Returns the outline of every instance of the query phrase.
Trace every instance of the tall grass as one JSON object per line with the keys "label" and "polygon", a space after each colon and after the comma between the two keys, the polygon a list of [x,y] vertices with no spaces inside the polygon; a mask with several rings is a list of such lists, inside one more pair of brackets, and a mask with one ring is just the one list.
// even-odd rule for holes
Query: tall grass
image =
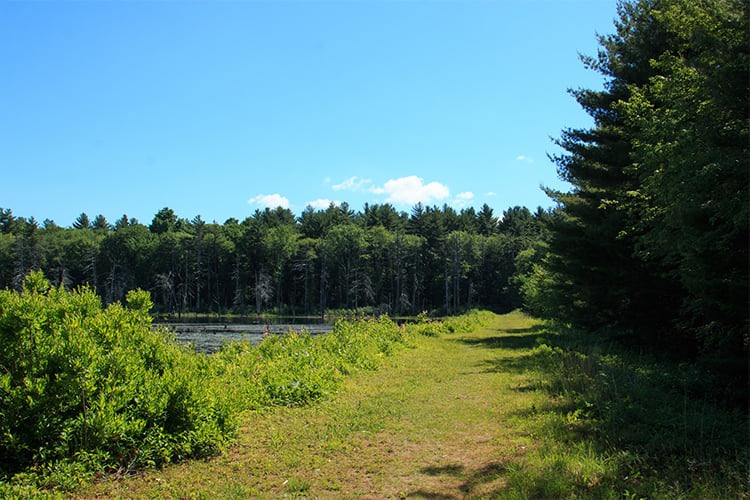
{"label": "tall grass", "polygon": [[536,375],[536,386],[552,394],[556,401],[548,408],[537,408],[530,416],[534,435],[543,445],[524,462],[515,466],[509,475],[510,496],[525,497],[661,498],[744,498],[750,493],[749,424],[747,409],[716,396],[724,393],[721,379],[694,363],[676,362],[633,353],[609,342],[598,342],[590,336],[560,325],[550,325],[539,333],[539,345],[531,351],[528,361]]}
{"label": "tall grass", "polygon": [[128,306],[113,305],[103,310],[99,298],[87,288],[71,292],[52,288],[40,273],[29,275],[21,293],[5,290],[0,292],[0,496],[8,497],[38,493],[36,487],[69,490],[99,474],[122,474],[188,458],[214,455],[235,435],[240,413],[276,405],[295,406],[328,396],[348,373],[376,368],[384,357],[414,345],[416,336],[473,328],[487,317],[476,313],[444,323],[425,321],[400,327],[387,318],[339,321],[329,334],[314,337],[305,332],[290,332],[280,337],[270,336],[257,346],[236,341],[209,358],[180,345],[167,331],[151,329],[150,300],[146,291],[128,293]]}

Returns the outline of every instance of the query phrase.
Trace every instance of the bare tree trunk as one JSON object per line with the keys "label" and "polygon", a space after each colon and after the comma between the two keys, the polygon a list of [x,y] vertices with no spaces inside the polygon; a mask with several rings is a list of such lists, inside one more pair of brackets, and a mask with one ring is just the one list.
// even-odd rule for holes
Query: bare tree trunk
{"label": "bare tree trunk", "polygon": [[202,243],[198,242],[197,258],[196,267],[195,277],[196,289],[196,301],[195,303],[196,313],[200,310],[201,300],[201,276],[202,254],[201,244]]}
{"label": "bare tree trunk", "polygon": [[309,262],[306,256],[304,271],[304,307],[305,315],[309,315],[309,299],[308,295],[309,287],[308,289],[309,269]]}
{"label": "bare tree trunk", "polygon": [[18,236],[16,240],[16,246],[14,258],[14,271],[12,280],[13,288],[20,291],[26,274],[24,236]]}
{"label": "bare tree trunk", "polygon": [[395,238],[396,256],[396,289],[395,293],[396,301],[396,308],[395,312],[396,316],[400,315],[401,311],[401,298],[402,294],[401,277],[401,240],[399,231],[397,229]]}
{"label": "bare tree trunk", "polygon": [[283,265],[279,270],[278,276],[277,291],[277,314],[281,314],[281,307],[282,297],[281,293],[283,274]]}
{"label": "bare tree trunk", "polygon": [[97,278],[96,261],[96,257],[97,253],[95,249],[91,249],[86,257],[88,261],[86,266],[84,267],[84,271],[89,275],[89,279],[87,279],[87,283],[91,286],[92,290],[96,293],[97,289]]}
{"label": "bare tree trunk", "polygon": [[454,305],[453,314],[456,315],[458,311],[460,304],[460,256],[457,250],[454,255]]}
{"label": "bare tree trunk", "polygon": [[325,315],[325,309],[326,305],[325,300],[325,288],[326,282],[325,278],[326,272],[325,259],[321,258],[320,288],[320,292],[319,294],[320,298],[319,302],[320,312],[320,316],[322,320]]}
{"label": "bare tree trunk", "polygon": [[449,282],[450,276],[448,272],[448,261],[446,258],[444,261],[445,291],[446,314],[450,314],[451,309],[450,296],[450,291]]}
{"label": "bare tree trunk", "polygon": [[256,312],[257,316],[261,314],[262,300],[261,295],[259,292],[260,288],[260,284],[259,282],[260,278],[259,274],[259,270],[256,270],[255,275],[255,292]]}
{"label": "bare tree trunk", "polygon": [[240,259],[238,253],[235,257],[235,264],[232,275],[232,278],[234,282],[233,307],[236,310],[241,309],[244,304],[244,298],[240,284]]}

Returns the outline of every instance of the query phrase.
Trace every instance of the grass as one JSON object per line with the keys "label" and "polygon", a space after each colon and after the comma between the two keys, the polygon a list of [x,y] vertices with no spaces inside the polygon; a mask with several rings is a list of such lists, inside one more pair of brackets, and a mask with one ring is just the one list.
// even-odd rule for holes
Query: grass
{"label": "grass", "polygon": [[520,314],[502,315],[481,331],[417,338],[415,348],[383,360],[377,371],[362,371],[345,378],[334,395],[305,407],[277,407],[245,414],[239,438],[224,454],[211,459],[174,465],[124,480],[104,481],[77,492],[75,498],[280,498],[744,498],[748,497],[747,414],[723,407],[704,397],[701,375],[682,365],[666,364],[640,357],[632,358],[606,346],[589,345],[586,351],[571,343],[565,331],[548,328]]}
{"label": "grass", "polygon": [[[370,495],[374,497],[425,495],[443,492],[480,494],[502,486],[501,469],[532,446],[525,431],[506,422],[506,417],[547,400],[544,394],[514,390],[528,381],[528,376],[513,374],[501,376],[487,369],[489,362],[496,357],[494,351],[464,342],[466,334],[451,334],[441,337],[420,338],[416,348],[385,359],[377,372],[359,372],[346,379],[335,396],[310,406],[299,408],[280,407],[247,415],[238,441],[226,454],[211,460],[167,467],[162,471],[129,480],[98,484],[84,495],[131,498],[241,498],[250,497],[273,498],[285,495],[318,498],[343,498]],[[491,332],[502,326],[523,330],[531,327],[534,322],[521,316],[506,316]]]}

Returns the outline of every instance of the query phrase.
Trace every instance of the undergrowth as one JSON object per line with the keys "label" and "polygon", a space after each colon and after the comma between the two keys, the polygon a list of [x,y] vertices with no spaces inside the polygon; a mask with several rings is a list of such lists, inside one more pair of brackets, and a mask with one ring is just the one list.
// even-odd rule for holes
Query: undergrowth
{"label": "undergrowth", "polygon": [[213,357],[197,353],[177,342],[167,331],[152,329],[149,311],[152,305],[148,293],[140,291],[129,292],[127,308],[116,304],[103,309],[99,298],[87,288],[69,292],[51,287],[40,272],[26,278],[22,292],[0,291],[0,498],[58,496],[100,476],[120,476],[172,462],[217,454],[235,435],[241,413],[277,405],[300,406],[329,395],[348,373],[377,368],[383,358],[413,345],[417,335],[435,335],[451,331],[470,331],[489,319],[488,313],[472,313],[440,323],[421,317],[417,323],[399,326],[387,318],[339,321],[329,334],[314,337],[303,331],[265,338],[258,346],[240,342],[229,344]]}
{"label": "undergrowth", "polygon": [[534,437],[541,441],[541,446],[508,472],[511,497],[668,498],[746,498],[750,491],[748,476],[750,469],[747,409],[730,404],[715,396],[722,393],[721,380],[694,363],[668,361],[634,353],[609,342],[598,342],[590,336],[558,324],[551,324],[537,333],[537,343],[527,360],[529,369],[536,374],[536,387],[551,394],[554,402],[547,408],[534,408],[530,415]]}

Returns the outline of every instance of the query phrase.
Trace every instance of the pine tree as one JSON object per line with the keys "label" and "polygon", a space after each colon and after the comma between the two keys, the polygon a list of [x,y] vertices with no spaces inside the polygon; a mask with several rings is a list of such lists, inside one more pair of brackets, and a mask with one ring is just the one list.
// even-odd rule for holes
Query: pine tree
{"label": "pine tree", "polygon": [[644,0],[620,4],[615,34],[602,38],[598,58],[584,58],[584,63],[607,78],[603,91],[579,90],[572,93],[596,123],[592,129],[566,130],[557,142],[567,153],[555,158],[561,178],[573,184],[571,193],[548,192],[561,205],[552,222],[548,256],[534,292],[541,295],[545,313],[592,328],[614,325],[632,329],[644,342],[678,340],[675,346],[708,345],[694,333],[710,329],[710,337],[729,336],[740,346],[741,332],[747,332],[748,110],[748,39],[746,2],[731,0]]}
{"label": "pine tree", "polygon": [[73,228],[78,229],[86,229],[90,228],[90,222],[88,217],[85,212],[79,215],[72,225]]}

